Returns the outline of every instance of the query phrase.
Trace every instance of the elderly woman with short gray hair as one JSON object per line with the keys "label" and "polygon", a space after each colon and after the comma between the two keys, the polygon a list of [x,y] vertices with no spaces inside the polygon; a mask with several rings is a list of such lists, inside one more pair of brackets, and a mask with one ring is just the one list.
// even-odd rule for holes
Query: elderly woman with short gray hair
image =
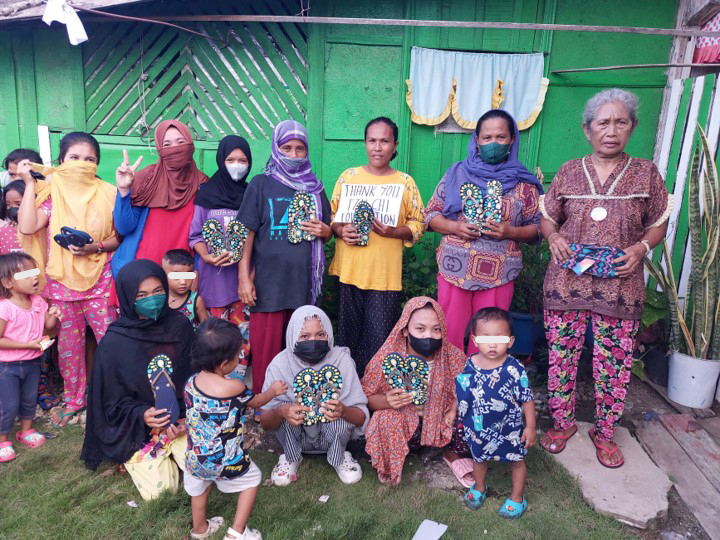
{"label": "elderly woman with short gray hair", "polygon": [[544,281],[544,300],[546,334],[550,348],[548,385],[550,409],[554,425],[541,440],[541,445],[552,454],[564,450],[567,441],[577,430],[574,411],[577,366],[582,350],[587,326],[590,321],[594,338],[593,359],[593,375],[595,383],[595,424],[589,434],[596,448],[597,460],[606,467],[615,468],[623,466],[624,458],[612,438],[624,410],[636,338],[645,299],[643,260],[664,238],[673,201],[657,168],[651,161],[630,156],[623,151],[637,123],[638,100],[634,94],[620,89],[607,89],[593,96],[586,104],[583,115],[583,131],[592,148],[592,154],[565,163],[558,171],[546,195],[541,198],[541,231],[548,241],[552,259]]}

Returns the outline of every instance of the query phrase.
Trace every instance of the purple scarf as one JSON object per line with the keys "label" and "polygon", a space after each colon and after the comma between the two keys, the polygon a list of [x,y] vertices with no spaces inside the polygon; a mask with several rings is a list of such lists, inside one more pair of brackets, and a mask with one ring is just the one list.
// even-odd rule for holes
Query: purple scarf
{"label": "purple scarf", "polygon": [[445,198],[443,214],[447,218],[455,220],[458,212],[462,212],[462,202],[460,194],[460,188],[465,182],[470,182],[480,187],[483,193],[486,189],[488,181],[497,180],[501,182],[503,189],[503,193],[510,191],[520,182],[528,183],[536,186],[541,195],[544,191],[541,182],[517,159],[519,148],[519,132],[514,122],[514,140],[506,160],[494,165],[485,163],[478,154],[476,136],[471,136],[468,147],[468,158],[451,166],[445,176]]}
{"label": "purple scarf", "polygon": [[[320,195],[324,189],[322,182],[313,174],[311,163],[307,157],[301,162],[295,163],[280,151],[280,146],[290,140],[299,140],[304,143],[309,153],[307,129],[301,124],[293,120],[286,120],[281,122],[274,128],[271,146],[271,155],[264,169],[264,174],[275,179],[282,184],[298,192],[306,192],[314,196],[317,214],[317,219],[322,220],[322,205]],[[325,264],[325,260],[322,239],[316,238],[312,243],[312,303],[314,304],[321,293],[322,281]]]}

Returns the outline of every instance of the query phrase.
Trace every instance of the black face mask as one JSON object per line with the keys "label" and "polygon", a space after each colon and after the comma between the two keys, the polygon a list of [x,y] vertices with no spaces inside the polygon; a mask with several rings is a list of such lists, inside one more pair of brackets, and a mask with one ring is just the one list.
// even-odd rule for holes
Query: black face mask
{"label": "black face mask", "polygon": [[14,222],[18,222],[18,214],[19,208],[15,207],[7,209],[6,214],[8,219]]}
{"label": "black face mask", "polygon": [[330,348],[327,340],[307,340],[297,342],[294,349],[294,354],[306,363],[312,365],[319,363],[329,352]]}
{"label": "black face mask", "polygon": [[409,341],[410,345],[414,351],[424,357],[431,357],[435,352],[441,348],[442,344],[442,339],[432,338],[418,338],[408,333]]}

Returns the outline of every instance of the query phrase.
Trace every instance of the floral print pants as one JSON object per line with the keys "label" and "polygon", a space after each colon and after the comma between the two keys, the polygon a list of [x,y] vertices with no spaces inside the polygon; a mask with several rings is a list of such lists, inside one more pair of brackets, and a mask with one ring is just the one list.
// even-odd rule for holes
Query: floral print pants
{"label": "floral print pants", "polygon": [[588,320],[591,320],[594,340],[593,357],[593,375],[595,387],[595,430],[599,440],[604,441],[611,440],[624,410],[633,359],[635,340],[640,320],[620,319],[584,310],[570,310],[564,311],[546,310],[544,317],[547,341],[550,347],[548,380],[549,406],[556,430],[566,430],[575,425],[575,393],[578,362],[582,352]]}

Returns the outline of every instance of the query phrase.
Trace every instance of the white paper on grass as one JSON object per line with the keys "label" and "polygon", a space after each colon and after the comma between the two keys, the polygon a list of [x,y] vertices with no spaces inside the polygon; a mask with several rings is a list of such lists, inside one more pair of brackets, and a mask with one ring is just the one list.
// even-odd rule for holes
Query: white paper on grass
{"label": "white paper on grass", "polygon": [[438,523],[431,520],[425,519],[420,525],[412,539],[413,540],[439,540],[448,529],[447,525]]}
{"label": "white paper on grass", "polygon": [[397,227],[405,186],[401,184],[380,184],[376,185],[343,183],[341,187],[341,194],[338,208],[334,221],[340,223],[352,223],[354,210],[359,202],[364,201],[368,202],[373,208],[376,220],[385,225]]}

